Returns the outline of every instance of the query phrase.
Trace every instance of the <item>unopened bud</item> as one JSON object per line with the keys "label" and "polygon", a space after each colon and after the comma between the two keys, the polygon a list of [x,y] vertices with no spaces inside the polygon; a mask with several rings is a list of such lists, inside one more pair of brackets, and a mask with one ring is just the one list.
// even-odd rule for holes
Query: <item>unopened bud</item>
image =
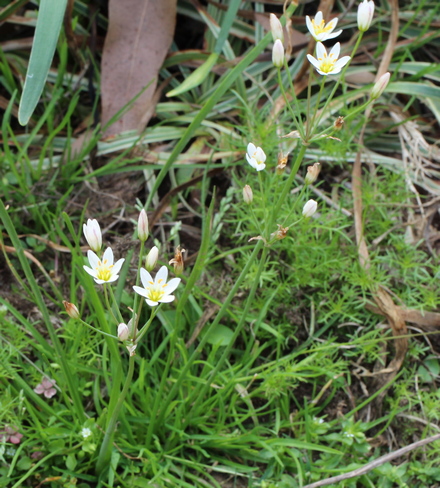
{"label": "unopened bud", "polygon": [[333,125],[334,129],[337,131],[339,131],[343,128],[344,124],[344,118],[341,116],[339,116],[335,121]]}
{"label": "unopened bud", "polygon": [[173,265],[174,267],[174,271],[177,276],[181,274],[183,272],[184,266],[184,262],[182,253],[186,252],[185,249],[181,249],[181,247],[177,246],[175,253],[174,258],[169,261],[169,265]]}
{"label": "unopened bud", "polygon": [[374,100],[380,97],[386,88],[389,82],[390,78],[390,74],[391,73],[387,72],[380,77],[373,87],[370,94],[370,99]]}
{"label": "unopened bud", "polygon": [[245,185],[245,186],[243,189],[243,199],[246,204],[251,204],[253,200],[253,193],[251,188],[249,185]]}
{"label": "unopened bud", "polygon": [[142,209],[139,215],[138,222],[138,237],[141,242],[145,242],[148,239],[149,231],[148,217],[146,212],[145,209]]}
{"label": "unopened bud", "polygon": [[149,252],[146,258],[145,262],[145,266],[146,268],[149,272],[153,270],[157,264],[159,252],[158,248],[155,245]]}
{"label": "unopened bud", "polygon": [[125,341],[129,338],[130,332],[129,327],[124,323],[120,323],[118,326],[118,339],[121,341]]}
{"label": "unopened bud", "polygon": [[320,163],[314,163],[313,165],[308,167],[307,169],[307,173],[305,177],[305,184],[308,185],[313,184],[317,179],[321,169],[321,167]]}
{"label": "unopened bud", "polygon": [[282,42],[284,41],[284,37],[283,28],[281,23],[277,17],[272,13],[270,15],[270,26],[273,39],[273,41],[279,40]]}
{"label": "unopened bud", "polygon": [[83,232],[89,246],[95,253],[99,253],[101,249],[102,245],[102,235],[101,230],[99,224],[96,219],[88,219],[87,224],[83,224]]}
{"label": "unopened bud", "polygon": [[284,155],[281,151],[278,155],[278,163],[276,169],[276,173],[277,175],[281,175],[284,173],[286,165],[287,165],[288,156],[284,156]]}
{"label": "unopened bud", "polygon": [[280,68],[283,66],[284,62],[284,48],[283,44],[281,40],[277,39],[274,44],[272,52],[272,61],[275,67]]}
{"label": "unopened bud", "polygon": [[307,218],[309,218],[312,216],[313,216],[317,209],[317,202],[311,199],[312,200],[307,201],[303,208],[302,215]]}
{"label": "unopened bud", "polygon": [[80,319],[80,314],[78,308],[72,303],[65,301],[63,301],[63,304],[65,308],[66,312],[69,316],[70,317],[74,319]]}
{"label": "unopened bud", "polygon": [[357,19],[358,27],[359,31],[364,32],[368,30],[371,24],[373,17],[374,13],[375,5],[373,0],[363,0],[363,2],[359,4],[358,8]]}

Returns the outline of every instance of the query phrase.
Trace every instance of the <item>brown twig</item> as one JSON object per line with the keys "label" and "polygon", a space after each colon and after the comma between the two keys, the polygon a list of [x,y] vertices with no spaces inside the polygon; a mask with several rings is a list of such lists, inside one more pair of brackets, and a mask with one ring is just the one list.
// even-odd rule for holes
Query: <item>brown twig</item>
{"label": "brown twig", "polygon": [[362,467],[343,474],[306,485],[302,488],[316,488],[336,483],[359,476],[363,475],[374,469],[403,455],[417,448],[438,440],[440,440],[440,433],[430,437],[413,443],[398,450],[387,454],[380,457]]}

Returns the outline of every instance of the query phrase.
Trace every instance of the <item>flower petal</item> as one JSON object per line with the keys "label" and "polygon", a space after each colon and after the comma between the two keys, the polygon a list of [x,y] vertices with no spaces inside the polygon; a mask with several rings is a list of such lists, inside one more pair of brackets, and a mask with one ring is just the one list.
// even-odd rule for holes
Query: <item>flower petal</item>
{"label": "flower petal", "polygon": [[318,25],[322,22],[323,18],[323,14],[322,11],[318,11],[315,16],[314,21],[315,19],[315,24],[319,24]]}
{"label": "flower petal", "polygon": [[309,16],[307,14],[306,19],[306,24],[309,31],[312,35],[313,37],[315,34],[314,27],[311,20]]}
{"label": "flower petal", "polygon": [[140,272],[140,276],[142,284],[143,284],[144,288],[149,288],[154,284],[154,280],[151,275],[146,269],[142,268],[141,268]]}
{"label": "flower petal", "polygon": [[173,278],[168,282],[166,288],[163,290],[165,290],[165,294],[168,295],[172,293],[177,288],[181,281],[181,279],[179,278]]}
{"label": "flower petal", "polygon": [[339,36],[342,32],[342,28],[341,30],[331,33],[327,34],[325,39],[327,40],[332,39]]}
{"label": "flower petal", "polygon": [[159,301],[159,302],[164,303],[171,303],[173,300],[174,302],[175,296],[173,295],[164,295]]}
{"label": "flower petal", "polygon": [[163,281],[163,283],[166,283],[168,275],[168,270],[166,266],[162,266],[157,273],[155,279],[155,283],[160,283],[158,282]]}
{"label": "flower petal", "polygon": [[126,259],[122,258],[115,263],[112,270],[112,274],[118,274],[125,260]]}
{"label": "flower petal", "polygon": [[340,51],[340,44],[338,41],[333,47],[330,52],[330,55],[332,55],[337,59],[339,57]]}
{"label": "flower petal", "polygon": [[321,58],[322,58],[327,55],[327,52],[325,47],[324,46],[321,42],[318,42],[316,46],[316,56],[318,60]]}
{"label": "flower petal", "polygon": [[114,255],[112,250],[109,246],[105,251],[103,255],[103,261],[106,260],[107,260],[109,265],[113,265],[114,259]]}
{"label": "flower petal", "polygon": [[133,290],[140,295],[146,298],[149,296],[149,295],[146,289],[138,286],[133,286]]}
{"label": "flower petal", "polygon": [[90,265],[92,268],[96,268],[98,266],[99,258],[93,251],[89,250],[88,249],[87,255]]}
{"label": "flower petal", "polygon": [[248,154],[253,155],[253,154],[256,150],[257,149],[255,145],[252,143],[248,143],[247,150]]}
{"label": "flower petal", "polygon": [[310,63],[317,69],[319,69],[321,64],[318,60],[311,55],[309,54],[307,54],[307,57]]}
{"label": "flower petal", "polygon": [[88,267],[84,265],[83,268],[88,274],[95,278],[96,278],[96,272],[95,270]]}
{"label": "flower petal", "polygon": [[153,301],[149,299],[144,300],[146,301],[146,303],[152,307],[157,306],[158,304],[158,302]]}
{"label": "flower petal", "polygon": [[338,72],[350,61],[351,57],[349,56],[344,56],[337,61],[334,66],[334,69],[338,70]]}

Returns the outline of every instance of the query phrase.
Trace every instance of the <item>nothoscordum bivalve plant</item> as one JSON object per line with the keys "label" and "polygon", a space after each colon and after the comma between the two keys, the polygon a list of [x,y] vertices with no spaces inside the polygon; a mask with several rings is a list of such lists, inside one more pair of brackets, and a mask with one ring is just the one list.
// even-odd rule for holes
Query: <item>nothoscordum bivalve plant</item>
{"label": "nothoscordum bivalve plant", "polygon": [[253,143],[249,143],[247,147],[247,151],[246,158],[248,162],[252,167],[258,171],[261,171],[265,169],[266,154],[264,152],[260,147],[256,147]]}
{"label": "nothoscordum bivalve plant", "polygon": [[143,287],[133,286],[134,291],[145,298],[146,303],[152,307],[156,306],[160,303],[171,303],[176,298],[172,294],[178,286],[181,280],[180,278],[174,278],[167,282],[168,272],[166,266],[162,266],[157,273],[155,279],[153,279],[149,272],[142,268],[140,274]]}
{"label": "nothoscordum bivalve plant", "polygon": [[342,30],[337,31],[333,32],[338,22],[337,17],[326,24],[321,11],[318,11],[314,19],[310,19],[310,17],[306,15],[306,24],[308,29],[312,36],[316,41],[323,42],[327,40],[332,39],[338,36],[342,33]]}
{"label": "nothoscordum bivalve plant", "polygon": [[118,274],[125,260],[123,258],[114,263],[114,255],[112,250],[109,246],[103,254],[102,260],[90,249],[87,254],[89,262],[91,267],[83,266],[84,270],[94,278],[95,282],[99,284],[110,283],[116,281],[119,276]]}
{"label": "nothoscordum bivalve plant", "polygon": [[310,62],[316,69],[318,73],[324,76],[331,74],[338,74],[346,64],[350,61],[351,57],[349,56],[343,56],[342,58],[338,59],[340,52],[340,43],[335,44],[331,50],[329,54],[327,54],[327,50],[321,42],[318,42],[316,46],[316,53],[317,59],[308,53],[307,57]]}
{"label": "nothoscordum bivalve plant", "polygon": [[94,252],[98,253],[101,251],[102,243],[102,235],[101,230],[99,224],[96,219],[88,219],[87,224],[83,224],[83,229],[84,235],[90,247]]}

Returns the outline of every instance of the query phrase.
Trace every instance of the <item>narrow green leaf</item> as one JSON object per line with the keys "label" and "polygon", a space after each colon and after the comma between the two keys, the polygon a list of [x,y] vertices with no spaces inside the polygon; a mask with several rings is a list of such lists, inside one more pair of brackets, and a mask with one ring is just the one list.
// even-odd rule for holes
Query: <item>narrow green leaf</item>
{"label": "narrow green leaf", "polygon": [[40,7],[34,39],[28,68],[22,96],[19,108],[19,121],[21,125],[26,125],[32,115],[39,100],[44,87],[53,57],[63,20],[64,14],[66,8],[67,0],[41,0]]}

